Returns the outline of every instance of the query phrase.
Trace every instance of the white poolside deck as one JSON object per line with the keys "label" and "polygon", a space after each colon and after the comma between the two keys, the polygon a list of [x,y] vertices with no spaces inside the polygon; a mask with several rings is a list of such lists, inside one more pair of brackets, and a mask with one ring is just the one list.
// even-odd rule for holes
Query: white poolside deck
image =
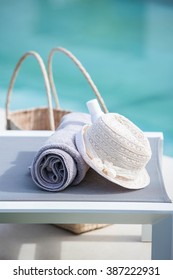
{"label": "white poolside deck", "polygon": [[[150,259],[151,249],[151,242],[141,242],[141,233],[142,225],[112,225],[105,228],[82,234],[83,235],[75,235],[65,230],[56,227],[52,225],[36,224],[0,224],[0,260],[7,259],[50,259],[54,260],[59,259],[112,259],[116,260],[129,259]],[[163,162],[163,171],[166,187],[167,187],[169,196],[173,199],[173,189],[172,185],[173,181],[171,171],[171,167],[173,163],[173,159],[168,157],[164,157]],[[4,111],[0,109],[0,130],[5,129],[5,124]]]}

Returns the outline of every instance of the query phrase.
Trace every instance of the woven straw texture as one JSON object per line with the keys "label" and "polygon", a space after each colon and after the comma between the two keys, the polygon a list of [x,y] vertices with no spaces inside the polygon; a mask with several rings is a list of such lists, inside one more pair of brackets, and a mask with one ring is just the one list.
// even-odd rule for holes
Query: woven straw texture
{"label": "woven straw texture", "polygon": [[110,225],[107,224],[57,224],[59,225],[54,225],[59,227],[65,229],[72,232],[76,234],[80,234],[90,231],[102,228]]}
{"label": "woven straw texture", "polygon": [[[49,113],[48,108],[44,107],[36,108],[25,110],[19,110],[14,112],[10,112],[8,116],[7,123],[7,129],[10,130],[50,130]],[[61,120],[61,119],[65,114],[70,113],[70,111],[55,109],[54,107],[53,111],[54,121],[55,127],[58,127]]]}

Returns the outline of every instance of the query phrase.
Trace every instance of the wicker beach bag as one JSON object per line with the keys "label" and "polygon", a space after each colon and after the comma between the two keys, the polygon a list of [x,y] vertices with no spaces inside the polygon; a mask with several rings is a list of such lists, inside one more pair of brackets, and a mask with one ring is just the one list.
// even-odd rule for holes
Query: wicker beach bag
{"label": "wicker beach bag", "polygon": [[[53,57],[56,52],[61,52],[68,56],[76,65],[80,70],[90,85],[94,92],[104,112],[107,113],[108,111],[104,102],[97,88],[89,75],[86,70],[81,63],[70,51],[66,49],[61,47],[57,47],[52,49],[48,57],[48,74],[52,92],[55,100],[56,106],[56,108],[60,108],[59,104],[58,95],[56,89],[56,88],[53,77],[52,65],[52,61]],[[56,224],[55,226],[68,230],[76,234],[79,234],[94,230],[108,226],[108,224]]]}
{"label": "wicker beach bag", "polygon": [[[86,79],[93,90],[104,112],[107,113],[108,111],[102,98],[96,86],[88,73],[81,63],[70,51],[66,49],[61,47],[57,47],[52,49],[48,57],[48,76],[42,59],[38,53],[31,51],[26,53],[21,57],[14,70],[9,86],[7,94],[6,105],[6,113],[7,129],[12,130],[53,130],[58,127],[62,117],[71,111],[65,110],[60,108],[58,96],[55,85],[53,77],[52,65],[52,61],[53,57],[56,52],[62,52],[73,61],[80,70]],[[48,107],[41,107],[30,109],[11,112],[9,110],[10,101],[13,88],[19,69],[22,63],[28,56],[33,56],[39,63],[44,80],[48,102]],[[56,226],[63,228],[72,232],[76,234],[79,234],[107,226],[107,224],[56,224]],[[55,108],[52,107],[51,90],[55,101]]]}
{"label": "wicker beach bag", "polygon": [[54,225],[56,226],[72,232],[76,234],[80,234],[95,230],[100,229],[104,227],[109,226],[109,224],[56,224],[58,225]]}
{"label": "wicker beach bag", "polygon": [[[48,60],[48,75],[43,61],[39,54],[33,51],[26,52],[19,60],[13,72],[9,85],[6,101],[6,126],[8,130],[55,130],[58,126],[60,122],[62,117],[66,114],[70,112],[70,110],[62,109],[60,107],[58,97],[53,78],[52,69],[52,60],[54,53],[58,51],[63,53],[69,57],[77,66],[83,74],[93,90],[104,112],[107,112],[107,109],[103,100],[97,88],[89,75],[86,70],[80,62],[71,52],[64,48],[54,48],[50,53]],[[33,56],[37,61],[39,65],[44,79],[44,83],[46,91],[48,103],[48,107],[39,107],[28,109],[24,109],[10,112],[10,105],[12,92],[17,75],[22,64],[28,56]],[[55,102],[55,108],[53,108],[51,94],[51,88]]]}
{"label": "wicker beach bag", "polygon": [[[25,53],[19,60],[13,72],[9,85],[6,101],[6,126],[8,130],[55,130],[56,127],[58,127],[62,117],[66,114],[71,111],[65,110],[61,110],[58,108],[53,108],[52,103],[51,90],[49,81],[46,68],[42,59],[39,54],[33,51]],[[10,107],[11,97],[12,92],[17,75],[22,64],[29,55],[35,58],[39,65],[43,76],[47,97],[48,103],[48,107],[39,107],[28,109],[24,109],[10,112],[9,107]]]}

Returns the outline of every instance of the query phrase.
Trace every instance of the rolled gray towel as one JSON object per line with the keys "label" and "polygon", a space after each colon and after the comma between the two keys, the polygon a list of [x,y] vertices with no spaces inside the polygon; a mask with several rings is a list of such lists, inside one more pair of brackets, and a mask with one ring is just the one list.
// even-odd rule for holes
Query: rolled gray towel
{"label": "rolled gray towel", "polygon": [[64,116],[61,121],[60,125],[53,135],[51,135],[45,143],[36,154],[33,160],[31,167],[31,175],[34,182],[41,188],[48,191],[60,191],[64,189],[70,185],[76,185],[81,182],[89,168],[79,153],[76,147],[75,142],[75,136],[77,132],[81,130],[82,126],[87,123],[91,123],[90,117],[88,114],[80,113],[71,113]]}

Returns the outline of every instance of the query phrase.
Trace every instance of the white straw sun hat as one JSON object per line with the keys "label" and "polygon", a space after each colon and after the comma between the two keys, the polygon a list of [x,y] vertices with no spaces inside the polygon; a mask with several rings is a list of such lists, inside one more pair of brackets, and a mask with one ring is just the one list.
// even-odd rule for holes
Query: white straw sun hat
{"label": "white straw sun hat", "polygon": [[86,163],[98,173],[107,179],[123,187],[130,189],[138,189],[146,187],[150,182],[149,176],[145,167],[151,157],[151,150],[149,142],[147,138],[144,134],[138,127],[125,117],[116,113],[109,113],[105,114],[102,112],[96,99],[87,102],[87,104],[91,117],[93,123],[85,125],[81,131],[76,136],[76,144],[78,149]]}

